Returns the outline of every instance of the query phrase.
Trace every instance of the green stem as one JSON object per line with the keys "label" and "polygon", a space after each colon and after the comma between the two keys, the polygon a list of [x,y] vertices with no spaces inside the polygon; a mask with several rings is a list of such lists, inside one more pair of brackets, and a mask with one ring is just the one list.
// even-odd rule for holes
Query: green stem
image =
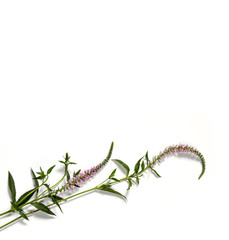
{"label": "green stem", "polygon": [[[41,185],[36,188],[22,199],[19,203],[21,202],[33,192],[34,192],[45,184],[46,181],[47,183],[48,178],[47,176],[47,178]],[[0,216],[2,216],[14,211],[14,210],[13,206],[11,209],[5,212],[0,214]],[[22,205],[19,207],[23,207],[29,204],[30,203],[26,203]],[[38,198],[38,196],[37,198],[32,201],[39,199]]]}
{"label": "green stem", "polygon": [[[62,202],[72,198],[80,195],[83,194],[96,190],[98,187],[97,185],[96,187],[89,189],[73,195],[63,199],[57,202]],[[1,226],[0,225],[0,229],[1,229],[13,223],[22,218],[20,215],[19,217],[18,217],[7,223]],[[40,210],[34,210],[30,212],[25,214],[25,215],[29,215],[39,211]],[[46,206],[49,207],[55,205],[54,203],[50,204]]]}
{"label": "green stem", "polygon": [[7,226],[20,219],[21,217],[22,216],[18,217],[7,223],[1,226],[0,225],[0,229],[1,229]]}
{"label": "green stem", "polygon": [[[45,198],[49,195],[42,196],[46,191],[47,193],[47,188],[46,190],[41,193],[41,194],[31,201],[26,203],[20,206],[23,207],[32,203],[32,202],[40,200]],[[67,173],[68,169],[65,171],[65,173],[61,179],[55,184],[51,187],[49,188],[54,188],[56,186],[63,180]]]}
{"label": "green stem", "polygon": [[[65,198],[57,202],[62,202],[70,199],[75,197],[86,193],[91,192],[97,189],[105,182],[110,178],[108,178],[95,187],[92,188],[73,195]],[[131,178],[132,177],[135,177],[139,175],[145,171],[149,168],[151,167],[151,165],[156,162],[159,158],[159,157],[153,161],[153,163],[151,163],[146,167],[144,169],[137,173],[132,174]],[[47,195],[40,197],[44,192],[41,194],[35,199],[21,206],[22,207],[27,205],[33,202],[44,198],[48,196]],[[122,182],[123,181],[127,180],[131,177],[130,176],[126,176],[118,181],[119,182],[115,181],[108,183],[111,185]],[[22,218],[21,216],[20,216],[0,227],[0,229],[1,229],[14,222]],[[40,210],[34,210],[25,214],[28,215],[29,215],[34,213]],[[65,177],[66,173],[65,174],[58,183],[55,184],[52,188],[59,184],[63,179]],[[49,207],[55,205],[54,203],[50,204],[46,206]],[[5,214],[11,211],[8,211],[3,214]]]}
{"label": "green stem", "polygon": [[[66,170],[64,175],[63,176],[57,183],[50,187],[51,189],[57,186],[65,177],[67,173],[68,169],[68,167],[66,167]],[[44,194],[44,193],[48,191],[48,189],[44,190],[38,197],[38,198]]]}
{"label": "green stem", "polygon": [[0,216],[6,215],[7,214],[11,212],[12,212],[12,210],[8,210],[8,211],[1,213]]}
{"label": "green stem", "polygon": [[[101,186],[104,182],[105,182],[110,178],[108,178],[94,188],[87,190],[83,192],[78,193],[62,200],[58,202],[61,202],[74,197],[84,193],[88,191],[91,191],[96,189]],[[45,191],[43,192],[37,197],[31,201],[24,204],[20,206],[21,208],[26,206],[34,202],[35,201],[37,201],[45,198],[49,195],[41,196],[43,195]],[[108,183],[112,185],[129,179],[129,176],[128,176],[126,177],[125,177],[121,179],[119,179],[119,182],[115,181]],[[137,176],[139,175],[147,169],[151,167],[149,166],[153,164],[151,164],[144,169],[139,172],[140,173],[134,174],[133,178],[135,176]],[[51,187],[52,188],[59,184],[64,178],[66,175],[67,170],[64,175],[56,184]],[[0,216],[12,212],[10,209],[9,211],[8,211],[4,213],[0,214]],[[46,181],[41,185],[42,186]],[[157,159],[154,161],[155,162]]]}

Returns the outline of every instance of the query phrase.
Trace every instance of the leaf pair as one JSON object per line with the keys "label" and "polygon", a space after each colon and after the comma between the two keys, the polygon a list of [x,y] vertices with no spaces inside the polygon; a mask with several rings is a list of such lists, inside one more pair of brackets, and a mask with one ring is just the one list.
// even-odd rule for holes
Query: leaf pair
{"label": "leaf pair", "polygon": [[10,172],[8,172],[8,182],[9,188],[11,195],[11,200],[12,200],[11,202],[14,208],[17,210],[14,206],[15,205],[19,207],[20,206],[24,204],[29,201],[35,192],[36,188],[34,188],[28,191],[21,195],[17,201],[16,200],[16,189],[14,180]]}
{"label": "leaf pair", "polygon": [[[130,169],[128,165],[122,161],[118,159],[116,159],[112,160],[118,163],[123,167],[125,168],[127,172],[127,176],[129,175]],[[135,165],[134,170],[136,174],[139,172],[141,160],[143,159],[143,157],[139,159]],[[143,161],[142,167],[144,170],[144,163]]]}
{"label": "leaf pair", "polygon": [[116,182],[121,182],[116,178],[114,178],[115,174],[117,169],[114,169],[110,175],[109,178],[110,179],[114,180]]}
{"label": "leaf pair", "polygon": [[22,210],[19,206],[23,204],[29,200],[32,197],[31,192],[32,190],[29,191],[24,194],[19,198],[17,202],[16,201],[16,189],[14,180],[10,172],[8,172],[8,184],[11,195],[11,202],[12,208],[10,209],[14,209],[13,208],[17,211],[18,211],[21,216],[22,217],[27,220],[29,220],[25,213]]}
{"label": "leaf pair", "polygon": [[11,199],[12,199],[11,203],[12,207],[11,209],[13,209],[13,208],[17,211],[18,211],[21,216],[22,217],[27,220],[29,220],[26,215],[19,206],[23,204],[30,199],[32,195],[30,195],[31,190],[27,192],[20,197],[16,203],[16,189],[14,180],[10,172],[8,172],[8,183],[11,194]]}

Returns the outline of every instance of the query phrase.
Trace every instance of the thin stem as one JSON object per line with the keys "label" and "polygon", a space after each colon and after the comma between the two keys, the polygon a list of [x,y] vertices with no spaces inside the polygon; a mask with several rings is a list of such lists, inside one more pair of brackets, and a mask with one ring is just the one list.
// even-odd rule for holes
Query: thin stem
{"label": "thin stem", "polygon": [[[45,184],[46,181],[47,183],[48,178],[48,176],[45,181],[39,186],[32,191],[21,200],[19,201],[21,202],[28,196],[32,193],[34,192]],[[0,216],[6,215],[7,214],[11,212],[13,212],[14,208],[11,208],[11,209],[5,212],[0,214]],[[30,202],[28,203],[26,203],[20,206],[20,208],[21,208],[29,204]],[[39,198],[38,199],[39,196],[36,198],[32,201],[31,202],[33,202],[34,200],[38,200]]]}
{"label": "thin stem", "polygon": [[12,210],[8,210],[8,211],[1,213],[0,216],[6,215],[7,214],[11,212],[12,212]]}
{"label": "thin stem", "polygon": [[[65,177],[67,173],[68,169],[68,167],[67,167],[64,175],[63,176],[57,183],[50,187],[51,189],[57,186]],[[44,194],[44,193],[48,191],[48,189],[44,190],[38,197],[38,198]]]}
{"label": "thin stem", "polygon": [[[38,198],[46,191],[47,191],[47,189],[40,194],[36,197]],[[41,186],[44,185],[44,184],[47,180],[43,182]]]}
{"label": "thin stem", "polygon": [[[109,182],[110,186],[111,185],[122,182],[123,181],[129,180],[137,177],[148,169],[151,168],[154,163],[158,161],[158,160],[169,152],[168,148],[167,150],[162,153],[156,158],[152,162],[147,159],[147,166],[137,173],[134,173],[123,178],[118,181]],[[95,187],[75,194],[73,195],[60,200],[57,202],[62,202],[80,195],[86,193],[91,192],[100,188],[102,184],[108,180],[110,179],[108,178]],[[184,147],[184,148],[189,150],[194,153],[201,158],[203,169],[201,174],[199,178],[203,175],[205,168],[205,164],[203,156],[197,150],[193,149],[190,147]],[[48,190],[46,190],[33,200],[21,206],[25,206],[33,202],[44,198],[48,196],[49,195],[47,195],[40,197]],[[20,216],[1,226],[0,225],[0,229],[1,229],[13,223],[22,218],[21,216]],[[34,210],[28,213],[25,214],[28,215],[29,215],[39,211],[38,209],[36,210]],[[63,179],[65,177],[66,173],[65,174],[60,181],[53,186],[52,187],[52,188],[59,184]],[[1,214],[0,215],[1,216],[6,214],[10,212],[12,212],[12,209]],[[52,203],[48,205],[46,206],[49,207],[55,205],[55,203]],[[182,147],[180,147],[174,147],[170,149],[178,149]],[[41,185],[42,186],[44,183]]]}
{"label": "thin stem", "polygon": [[0,225],[0,229],[1,229],[7,226],[20,219],[21,217],[22,216],[18,217],[7,223],[1,226]]}
{"label": "thin stem", "polygon": [[[57,202],[62,202],[72,198],[80,195],[86,193],[93,191],[97,189],[97,185],[96,187],[89,189],[73,195],[63,199]],[[1,226],[0,225],[0,229],[1,229],[13,223],[22,218],[20,215],[19,217],[18,217],[7,223]],[[38,209],[25,214],[25,215],[29,215],[39,211]],[[49,207],[55,205],[54,203],[50,204],[46,206]]]}
{"label": "thin stem", "polygon": [[108,177],[107,179],[103,181],[103,182],[96,186],[96,188],[99,188],[102,184],[108,180],[110,179]]}

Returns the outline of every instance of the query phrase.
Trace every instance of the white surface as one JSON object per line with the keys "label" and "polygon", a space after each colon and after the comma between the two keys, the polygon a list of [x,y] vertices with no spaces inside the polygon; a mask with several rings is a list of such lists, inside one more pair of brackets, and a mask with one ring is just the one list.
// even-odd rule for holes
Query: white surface
{"label": "white surface", "polygon": [[[29,222],[21,221],[0,232],[0,239],[12,240],[16,238],[39,240],[41,236],[61,239],[70,238],[120,239],[120,237],[131,239],[143,238],[168,239],[228,239],[227,223],[228,209],[227,182],[228,156],[226,152],[228,140],[228,88],[226,84],[228,80],[229,48],[228,21],[228,1],[199,1],[79,1],[1,1],[0,6],[0,166],[1,211],[9,209],[9,198],[7,188],[7,175],[9,170],[15,178],[18,196],[32,186],[30,167],[37,171],[40,165],[45,169],[58,162],[67,150],[77,164],[77,168],[86,169],[100,162],[106,155],[111,141],[115,142],[113,157],[121,159],[131,166],[149,149],[150,156],[156,155],[168,145],[182,142],[194,145],[202,152],[206,160],[206,173],[200,181],[196,180],[201,172],[201,163],[185,158],[169,158],[160,166],[156,168],[163,177],[159,179],[147,173],[138,187],[133,187],[128,195],[128,202],[112,196],[93,193],[62,205],[64,215],[54,208],[57,218],[52,218],[37,214],[31,217]],[[82,189],[93,186],[104,179],[116,165],[110,162],[104,170]],[[126,192],[126,185],[116,186],[122,193]],[[0,218],[1,226],[9,218]],[[59,176],[57,171],[53,179]]]}

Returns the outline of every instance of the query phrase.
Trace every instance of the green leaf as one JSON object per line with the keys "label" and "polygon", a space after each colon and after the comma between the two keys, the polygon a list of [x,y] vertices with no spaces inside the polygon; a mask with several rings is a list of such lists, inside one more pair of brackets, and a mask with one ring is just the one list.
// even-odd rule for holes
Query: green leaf
{"label": "green leaf", "polygon": [[16,203],[12,202],[11,201],[12,206],[16,209],[14,210],[17,210],[21,216],[22,217],[27,220],[29,220],[27,216],[25,214],[19,207]]}
{"label": "green leaf", "polygon": [[63,161],[58,161],[61,163],[65,164],[65,162]]}
{"label": "green leaf", "polygon": [[67,164],[77,164],[74,162],[70,162]]}
{"label": "green leaf", "polygon": [[34,189],[35,190],[35,188],[30,190],[24,193],[24,194],[20,196],[16,203],[17,203],[18,206],[20,206],[24,204],[29,201],[29,200],[33,195],[35,193]]}
{"label": "green leaf", "polygon": [[147,162],[147,164],[148,166],[150,161],[148,155],[148,150],[145,155],[146,160]]}
{"label": "green leaf", "polygon": [[44,172],[40,166],[41,173],[44,174]]}
{"label": "green leaf", "polygon": [[129,190],[132,186],[132,181],[130,180],[128,180],[129,184],[127,190]]}
{"label": "green leaf", "polygon": [[138,173],[140,165],[140,163],[142,159],[143,158],[139,159],[135,165],[134,169],[135,173]]}
{"label": "green leaf", "polygon": [[12,205],[16,211],[21,211],[21,210],[18,205],[14,202],[11,202]]}
{"label": "green leaf", "polygon": [[51,167],[47,170],[47,175],[51,173],[53,169],[56,165],[55,165]]}
{"label": "green leaf", "polygon": [[65,159],[65,163],[69,163],[68,162],[70,158],[70,156],[68,154],[67,152],[64,158]]}
{"label": "green leaf", "polygon": [[43,179],[47,176],[44,174],[44,172],[40,166],[40,168],[41,172],[36,172],[36,173],[41,176],[37,177],[35,178],[37,179]]}
{"label": "green leaf", "polygon": [[155,170],[151,167],[150,167],[152,171],[156,174],[157,177],[161,177],[157,172],[156,170]]}
{"label": "green leaf", "polygon": [[23,211],[19,211],[19,213],[21,216],[22,217],[27,220],[29,221],[28,217],[26,215]]}
{"label": "green leaf", "polygon": [[111,187],[107,185],[103,185],[98,189],[100,190],[112,193],[116,194],[120,196],[122,196],[126,201],[126,197],[120,193],[111,188],[109,188]]}
{"label": "green leaf", "polygon": [[110,179],[115,176],[115,173],[117,169],[114,169],[110,175],[109,178]]}
{"label": "green leaf", "polygon": [[139,183],[139,177],[137,175],[136,179],[138,185]]}
{"label": "green leaf", "polygon": [[71,180],[70,179],[70,175],[68,171],[67,171],[66,175],[67,173],[67,181]]}
{"label": "green leaf", "polygon": [[62,213],[63,213],[63,212],[56,198],[52,196],[50,196],[50,197],[54,204],[56,204]]}
{"label": "green leaf", "polygon": [[10,172],[8,172],[8,184],[11,194],[12,203],[13,202],[17,201],[16,200],[16,192],[15,183],[13,178]]}
{"label": "green leaf", "polygon": [[41,180],[45,178],[45,176],[40,176],[33,178],[36,179]]}
{"label": "green leaf", "polygon": [[[36,188],[40,187],[39,186],[38,179],[37,181],[36,176],[33,170],[32,169],[31,167],[31,171],[33,178],[34,183]],[[39,188],[38,190],[37,188],[36,193],[36,197],[38,194]]]}
{"label": "green leaf", "polygon": [[74,172],[74,176],[77,176],[81,171],[81,169],[80,169],[76,172]]}
{"label": "green leaf", "polygon": [[118,159],[114,159],[112,160],[118,163],[124,167],[127,171],[127,177],[129,174],[130,170],[129,166],[122,161]]}
{"label": "green leaf", "polygon": [[116,178],[112,177],[111,179],[117,182],[119,182],[121,181]]}
{"label": "green leaf", "polygon": [[62,200],[64,199],[56,195],[51,195],[58,201]]}
{"label": "green leaf", "polygon": [[32,205],[39,210],[51,215],[55,215],[49,208],[42,203],[40,202],[35,202],[30,204]]}
{"label": "green leaf", "polygon": [[48,190],[48,191],[52,191],[52,189],[51,189],[49,184],[44,184],[45,186]]}
{"label": "green leaf", "polygon": [[141,168],[142,172],[145,168],[145,166],[144,161],[142,161]]}

